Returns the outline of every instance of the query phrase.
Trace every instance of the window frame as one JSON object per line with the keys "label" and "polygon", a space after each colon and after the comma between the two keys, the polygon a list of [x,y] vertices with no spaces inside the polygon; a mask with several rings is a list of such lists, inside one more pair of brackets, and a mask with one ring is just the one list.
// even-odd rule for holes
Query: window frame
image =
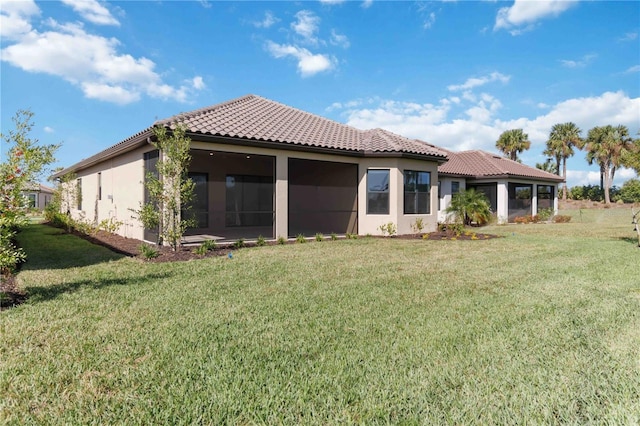
{"label": "window frame", "polygon": [[[403,196],[403,213],[406,215],[427,215],[431,214],[431,171],[415,170],[404,170],[403,177],[404,175]],[[408,180],[409,174],[416,174],[414,190],[410,191],[408,189]],[[415,199],[413,205],[414,209],[409,212],[407,208],[408,194]],[[419,202],[421,194],[426,196],[426,202],[423,209],[421,209],[422,205]],[[420,183],[419,176],[423,175],[427,176],[427,183]],[[419,186],[427,185],[426,190],[420,191]]]}
{"label": "window frame", "polygon": [[[391,169],[367,169],[367,215],[390,215],[390,183]],[[382,189],[371,189],[372,179],[369,177],[375,174],[381,174],[386,172],[386,188]],[[380,209],[380,211],[373,211],[372,200],[372,195],[374,195],[378,198],[385,198],[386,194],[386,209]],[[384,177],[381,181],[384,182]]]}

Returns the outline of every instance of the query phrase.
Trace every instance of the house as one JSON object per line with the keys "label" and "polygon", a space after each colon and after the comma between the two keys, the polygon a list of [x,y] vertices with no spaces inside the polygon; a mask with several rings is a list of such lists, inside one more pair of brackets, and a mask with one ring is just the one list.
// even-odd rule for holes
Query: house
{"label": "house", "polygon": [[29,183],[23,191],[21,191],[27,201],[27,206],[32,209],[43,210],[51,201],[55,191],[51,188],[41,184],[37,183]]}
{"label": "house", "polygon": [[484,193],[490,201],[491,211],[495,213],[499,223],[513,222],[515,217],[522,216],[535,215],[543,209],[552,209],[555,213],[558,208],[558,184],[565,180],[560,176],[537,169],[498,155],[478,150],[455,152],[447,151],[448,161],[438,167],[439,179],[438,183],[439,191],[439,221],[445,221],[447,216],[444,210],[450,203],[452,195],[459,191],[469,188],[473,188]]}
{"label": "house", "polygon": [[270,238],[336,233],[381,234],[380,226],[393,221],[399,234],[409,233],[416,220],[421,218],[426,231],[435,230],[438,218],[438,167],[447,161],[448,153],[429,143],[404,137],[382,129],[361,130],[254,95],[247,96],[164,119],[101,152],[53,175],[58,178],[73,172],[77,177],[75,184],[79,197],[68,208],[73,218],[96,222],[112,218],[122,223],[118,231],[122,236],[155,241],[154,230],[144,229],[133,213],[148,199],[143,184],[145,173],[153,171],[161,155],[150,142],[154,138],[153,127],[183,125],[191,142],[191,161],[189,175],[195,182],[195,200],[191,203],[197,224],[187,234],[225,241],[262,236]]}
{"label": "house", "polygon": [[191,162],[188,174],[195,183],[195,198],[190,205],[197,224],[186,233],[197,238],[231,241],[241,238],[254,239],[261,235],[267,238],[336,233],[381,234],[380,226],[393,221],[399,234],[411,233],[416,220],[422,220],[426,232],[435,230],[438,221],[447,220],[445,210],[455,192],[468,188],[476,188],[487,195],[500,222],[512,221],[515,216],[534,214],[542,208],[557,209],[557,185],[562,178],[483,151],[452,152],[419,140],[407,138],[382,129],[361,130],[254,95],[247,96],[157,121],[142,131],[54,175],[59,178],[69,173],[76,174],[74,201],[62,207],[75,218],[96,223],[111,218],[121,223],[118,233],[127,237],[155,241],[157,235],[154,230],[144,229],[133,212],[149,200],[143,182],[147,173],[154,173],[161,154],[152,144],[154,126],[184,126],[191,141]]}

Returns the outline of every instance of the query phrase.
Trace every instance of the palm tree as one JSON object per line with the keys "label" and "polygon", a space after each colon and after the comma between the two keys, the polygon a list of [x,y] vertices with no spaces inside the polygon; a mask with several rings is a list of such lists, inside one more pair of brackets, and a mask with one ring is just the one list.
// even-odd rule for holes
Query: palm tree
{"label": "palm tree", "polygon": [[521,129],[512,129],[503,132],[496,143],[497,148],[513,161],[519,161],[518,154],[530,148],[530,142],[528,139],[528,135]]}
{"label": "palm tree", "polygon": [[566,163],[568,158],[574,155],[574,147],[582,149],[584,143],[580,135],[582,130],[575,124],[571,122],[556,124],[552,127],[547,145],[546,155],[551,155],[555,157],[559,175],[560,159],[562,163],[562,176],[565,180],[563,187],[563,200],[567,200],[566,169]]}
{"label": "palm tree", "polygon": [[469,226],[474,222],[479,225],[487,223],[491,218],[490,204],[485,194],[472,188],[459,192],[453,195],[450,206],[445,211],[448,213],[453,213],[455,218],[458,223],[462,223]]}
{"label": "palm tree", "polygon": [[[555,164],[553,163],[553,159],[548,157],[544,163],[536,163],[535,167],[538,169],[554,174],[558,174],[557,163]],[[545,153],[546,155],[546,150]]]}
{"label": "palm tree", "polygon": [[585,146],[587,153],[587,160],[590,165],[594,163],[599,164],[606,205],[610,203],[610,199],[609,190],[612,184],[616,170],[622,163],[623,158],[633,149],[633,141],[626,126],[620,125],[614,127],[608,124],[607,126],[595,127],[590,130],[587,137]]}

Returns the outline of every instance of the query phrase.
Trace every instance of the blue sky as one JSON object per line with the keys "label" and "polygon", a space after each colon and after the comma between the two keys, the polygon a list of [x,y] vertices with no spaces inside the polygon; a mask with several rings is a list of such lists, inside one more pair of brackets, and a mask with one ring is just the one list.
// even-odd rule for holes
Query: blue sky
{"label": "blue sky", "polygon": [[[12,128],[11,118],[18,109],[30,108],[35,114],[33,135],[43,143],[63,143],[56,166],[69,166],[151,125],[156,120],[252,93],[363,129],[379,127],[453,150],[482,149],[495,152],[495,141],[504,130],[523,127],[533,145],[521,158],[529,165],[544,161],[542,153],[552,124],[573,121],[586,133],[592,126],[624,124],[635,137],[640,128],[640,3],[635,1],[474,1],[414,2],[351,1],[285,2],[143,1],[107,2],[92,0],[37,1],[0,1],[1,60],[1,123],[3,133]],[[598,184],[598,168],[588,166],[581,151],[568,161],[568,185]],[[619,171],[615,183],[637,176],[631,170]]]}

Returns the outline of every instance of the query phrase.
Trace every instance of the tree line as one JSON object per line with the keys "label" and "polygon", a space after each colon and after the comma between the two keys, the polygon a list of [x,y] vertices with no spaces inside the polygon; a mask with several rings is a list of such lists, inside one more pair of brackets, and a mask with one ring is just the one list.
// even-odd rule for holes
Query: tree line
{"label": "tree line", "polygon": [[[562,191],[562,199],[567,200],[567,189],[566,180],[567,174],[566,165],[567,159],[575,155],[575,149],[584,150],[586,154],[586,160],[589,165],[595,164],[600,167],[600,186],[603,190],[605,203],[609,205],[611,201],[610,192],[616,172],[620,167],[627,167],[633,169],[640,175],[640,139],[633,140],[627,127],[622,125],[615,126],[609,125],[592,127],[588,132],[586,137],[582,138],[582,131],[574,122],[554,124],[551,130],[543,153],[547,158],[546,162],[536,164],[537,168],[562,176],[565,180]],[[511,129],[502,133],[496,143],[496,147],[508,157],[515,161],[520,161],[517,155],[530,148],[531,144],[526,133],[521,129]]]}

